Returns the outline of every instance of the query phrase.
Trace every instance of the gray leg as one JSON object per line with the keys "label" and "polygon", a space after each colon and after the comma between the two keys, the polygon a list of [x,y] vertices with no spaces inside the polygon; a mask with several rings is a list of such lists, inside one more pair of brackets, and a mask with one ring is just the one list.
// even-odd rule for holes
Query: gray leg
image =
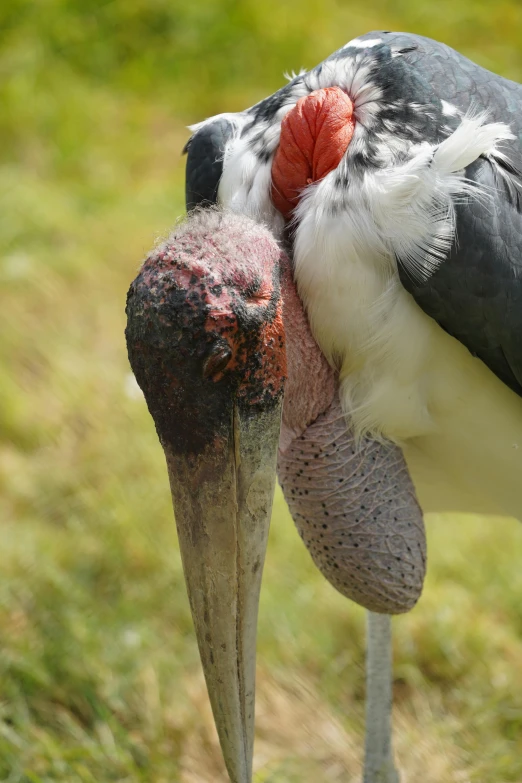
{"label": "gray leg", "polygon": [[399,776],[393,761],[391,738],[392,683],[392,657],[391,616],[368,611],[367,615],[366,696],[366,733],[364,771],[363,783],[399,783]]}

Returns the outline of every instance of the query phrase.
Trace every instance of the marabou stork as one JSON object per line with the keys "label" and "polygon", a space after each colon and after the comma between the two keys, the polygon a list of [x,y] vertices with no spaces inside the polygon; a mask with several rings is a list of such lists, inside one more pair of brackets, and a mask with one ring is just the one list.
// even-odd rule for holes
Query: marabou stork
{"label": "marabou stork", "polygon": [[[485,70],[443,44],[408,33],[373,32],[351,41],[312,70],[296,75],[279,91],[244,112],[218,115],[197,125],[187,147],[187,209],[218,203],[223,211],[200,209],[147,259],[129,294],[127,335],[131,364],[142,388],[166,454],[188,590],[212,706],[229,774],[234,783],[251,781],[256,616],[279,438],[278,475],[293,518],[316,564],[336,588],[369,609],[366,783],[398,780],[392,761],[389,719],[391,657],[389,615],[409,610],[421,593],[425,562],[422,510],[464,510],[522,517],[522,262],[520,258],[522,171],[522,87]],[[279,424],[284,377],[288,376],[281,434]]]}

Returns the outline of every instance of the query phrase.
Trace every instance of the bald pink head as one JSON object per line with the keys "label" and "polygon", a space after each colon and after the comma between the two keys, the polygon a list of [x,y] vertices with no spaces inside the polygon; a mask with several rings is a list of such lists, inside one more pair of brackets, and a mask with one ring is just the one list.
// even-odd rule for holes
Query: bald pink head
{"label": "bald pink head", "polygon": [[283,253],[269,231],[246,218],[213,210],[200,210],[188,221],[179,225],[168,239],[156,248],[146,260],[129,292],[127,337],[131,364],[145,395],[162,441],[175,450],[197,452],[218,435],[222,425],[227,426],[231,400],[253,408],[269,406],[281,399],[287,373],[280,279]]}

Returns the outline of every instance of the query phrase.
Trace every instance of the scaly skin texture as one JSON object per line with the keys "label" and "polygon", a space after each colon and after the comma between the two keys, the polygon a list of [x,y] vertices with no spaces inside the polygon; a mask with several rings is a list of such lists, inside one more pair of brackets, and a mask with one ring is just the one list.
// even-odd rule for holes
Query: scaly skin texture
{"label": "scaly skin texture", "polygon": [[330,406],[279,456],[278,475],[289,508],[298,530],[315,563],[332,585],[344,595],[374,612],[399,613],[407,611],[413,607],[421,593],[426,568],[426,546],[422,516],[402,453],[397,446],[367,439],[357,443],[352,432],[347,426],[337,395]]}
{"label": "scaly skin texture", "polygon": [[279,480],[295,524],[316,565],[335,588],[369,610],[390,614],[401,613],[411,609],[421,594],[426,568],[426,542],[422,515],[401,449],[393,444],[366,439],[357,441],[340,407],[337,376],[329,366],[313,337],[303,308],[292,281],[288,260],[283,256],[283,318],[286,335],[288,376],[283,411],[278,464]]}

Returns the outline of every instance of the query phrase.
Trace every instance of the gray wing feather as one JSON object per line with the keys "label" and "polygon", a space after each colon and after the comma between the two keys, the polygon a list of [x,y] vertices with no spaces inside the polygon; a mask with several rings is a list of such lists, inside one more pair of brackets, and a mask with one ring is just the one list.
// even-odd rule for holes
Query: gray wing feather
{"label": "gray wing feather", "polygon": [[484,362],[506,384],[522,397],[522,176],[522,86],[483,69],[446,45],[418,36],[400,33],[373,33],[361,39],[379,36],[395,50],[405,50],[401,56],[431,87],[438,98],[452,104],[463,114],[470,109],[487,110],[491,121],[505,122],[517,138],[506,146],[507,160],[480,159],[466,169],[466,177],[489,188],[490,196],[487,200],[471,199],[457,206],[457,236],[448,256],[433,275],[423,282],[413,281],[404,269],[400,268],[401,281],[422,309]]}

